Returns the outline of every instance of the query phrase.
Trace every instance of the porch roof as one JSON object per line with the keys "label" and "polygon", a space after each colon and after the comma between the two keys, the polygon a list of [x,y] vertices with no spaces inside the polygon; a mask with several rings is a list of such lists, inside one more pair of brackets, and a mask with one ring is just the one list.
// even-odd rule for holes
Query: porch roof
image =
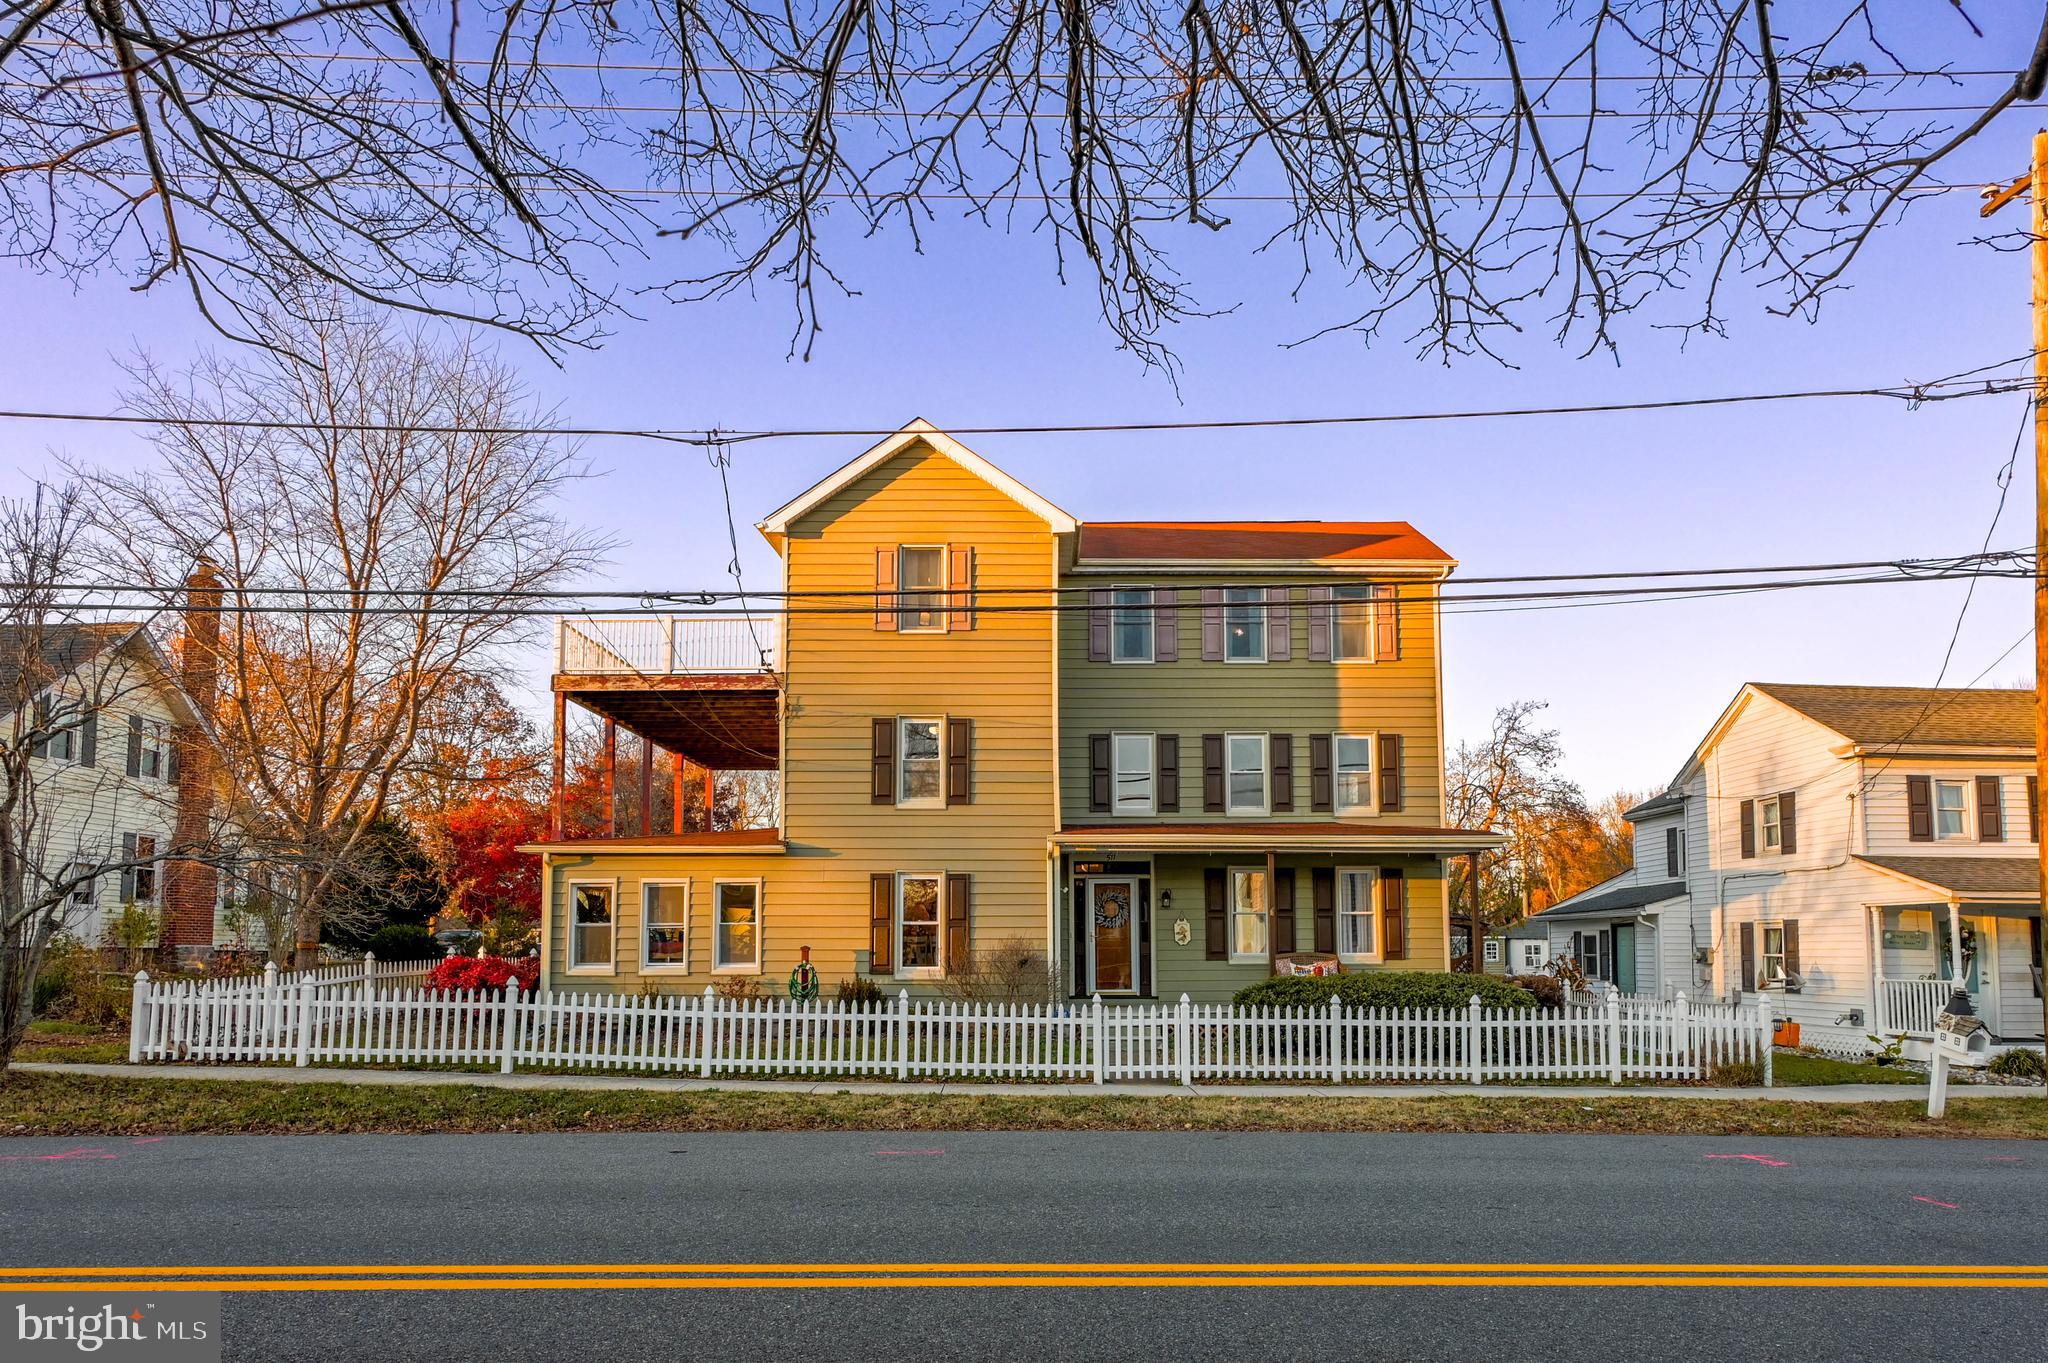
{"label": "porch roof", "polygon": [[1930,856],[1891,856],[1863,855],[1856,860],[1923,890],[1931,892],[1942,900],[2004,901],[2034,904],[2040,900],[2040,866],[2035,856],[1993,857],[1970,855]]}
{"label": "porch roof", "polygon": [[787,851],[780,828],[762,828],[619,837],[568,838],[519,845],[516,850],[525,853],[582,854],[610,852],[654,854],[707,854],[730,853],[780,854]]}
{"label": "porch roof", "polygon": [[1136,822],[1125,824],[1068,826],[1055,833],[1048,841],[1058,848],[1116,848],[1191,851],[1294,850],[1299,851],[1391,851],[1465,853],[1491,850],[1504,844],[1505,836],[1487,831],[1424,825],[1385,825],[1239,820],[1226,822]]}
{"label": "porch roof", "polygon": [[1675,880],[1623,886],[1609,891],[1569,901],[1535,915],[1536,920],[1554,920],[1571,918],[1612,916],[1618,914],[1632,915],[1637,909],[1688,896],[1688,885],[1684,880]]}

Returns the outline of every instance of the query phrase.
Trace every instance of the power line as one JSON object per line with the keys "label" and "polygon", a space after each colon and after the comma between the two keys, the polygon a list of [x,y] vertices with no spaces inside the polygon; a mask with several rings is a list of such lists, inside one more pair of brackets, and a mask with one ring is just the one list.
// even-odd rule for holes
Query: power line
{"label": "power line", "polygon": [[[953,436],[1119,434],[1213,430],[1285,429],[1626,413],[1816,400],[1885,399],[1912,404],[1999,395],[2031,388],[2031,379],[1990,380],[1954,391],[1940,391],[1941,382],[1853,388],[1810,389],[1632,401],[1426,412],[1346,414],[1315,416],[1006,425],[945,426],[941,429]],[[841,438],[882,439],[900,432],[894,427],[844,427],[722,431],[588,426],[450,425],[313,421],[0,409],[0,419],[73,424],[135,425],[180,428],[260,430],[320,433],[631,438],[703,446],[790,439]]]}

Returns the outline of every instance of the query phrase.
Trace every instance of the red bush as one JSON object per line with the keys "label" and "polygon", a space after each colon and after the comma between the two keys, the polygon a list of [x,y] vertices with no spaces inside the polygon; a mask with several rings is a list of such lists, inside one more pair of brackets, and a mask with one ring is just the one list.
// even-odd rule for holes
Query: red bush
{"label": "red bush", "polygon": [[517,979],[522,994],[530,994],[538,988],[539,962],[535,957],[512,962],[497,956],[469,957],[458,956],[443,959],[428,976],[426,988],[432,991],[453,993],[481,991],[490,994],[501,994],[508,979]]}

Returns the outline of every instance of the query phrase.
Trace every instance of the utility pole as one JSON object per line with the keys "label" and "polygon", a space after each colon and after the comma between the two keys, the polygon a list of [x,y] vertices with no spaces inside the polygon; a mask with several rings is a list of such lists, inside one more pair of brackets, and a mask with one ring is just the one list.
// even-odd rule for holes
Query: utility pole
{"label": "utility pole", "polygon": [[[2035,438],[2036,507],[2036,547],[2034,613],[2036,665],[2035,708],[2035,784],[2037,802],[2048,785],[2048,663],[2048,129],[2034,134],[2030,171],[2003,188],[1989,191],[1981,215],[1987,218],[2022,193],[2028,193],[2031,208],[2032,338],[2035,380],[2033,419]],[[2036,842],[2041,891],[2040,908],[2048,915],[2048,838]],[[2048,1045],[2048,989],[2042,990],[2044,1045]]]}

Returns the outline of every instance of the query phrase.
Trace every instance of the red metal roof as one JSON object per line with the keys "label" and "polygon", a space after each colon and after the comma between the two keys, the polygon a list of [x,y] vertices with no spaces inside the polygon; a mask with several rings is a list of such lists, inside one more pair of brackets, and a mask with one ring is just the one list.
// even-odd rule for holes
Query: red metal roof
{"label": "red metal roof", "polygon": [[1308,822],[1287,822],[1267,820],[1240,820],[1223,822],[1136,821],[1122,824],[1063,826],[1058,836],[1113,839],[1117,835],[1170,833],[1207,836],[1211,835],[1295,837],[1401,837],[1492,836],[1481,830],[1419,825],[1387,825],[1330,821]]}
{"label": "red metal roof", "polygon": [[1088,522],[1082,526],[1079,553],[1082,560],[1274,560],[1319,561],[1338,560],[1450,562],[1451,556],[1405,521],[1351,522],[1303,520],[1297,521],[1145,522]]}

